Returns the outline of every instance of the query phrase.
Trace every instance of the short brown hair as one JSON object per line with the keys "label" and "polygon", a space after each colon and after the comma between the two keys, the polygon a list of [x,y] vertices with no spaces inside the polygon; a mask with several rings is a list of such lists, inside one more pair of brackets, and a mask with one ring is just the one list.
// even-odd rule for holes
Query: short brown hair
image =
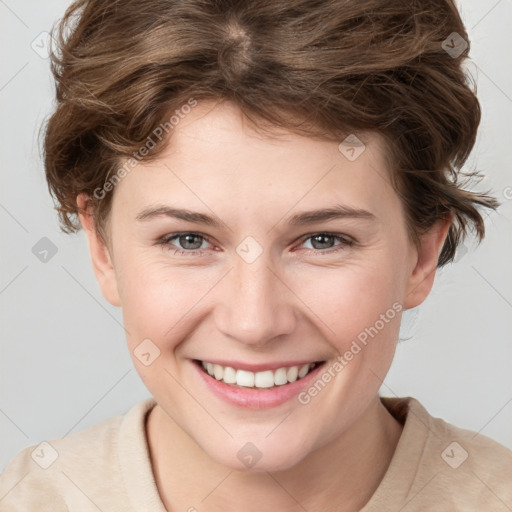
{"label": "short brown hair", "polygon": [[[491,195],[465,190],[460,180],[461,170],[473,147],[481,115],[479,102],[463,67],[470,46],[463,22],[452,0],[122,0],[79,0],[73,3],[52,32],[58,48],[52,54],[52,69],[56,82],[57,107],[46,124],[44,144],[46,177],[65,233],[79,229],[76,198],[81,192],[89,196],[97,229],[101,236],[111,205],[112,192],[99,199],[94,195],[125,158],[130,158],[157,128],[167,121],[170,113],[192,98],[234,101],[254,125],[284,127],[301,134],[339,141],[348,134],[376,130],[386,139],[393,183],[404,204],[410,234],[417,244],[421,233],[449,214],[455,215],[437,265],[453,260],[457,246],[472,226],[481,240],[486,232],[478,206],[495,209],[499,204]],[[166,137],[149,152],[147,159],[155,158],[166,145]],[[445,51],[446,40],[452,48],[457,40],[461,50],[458,55]]]}

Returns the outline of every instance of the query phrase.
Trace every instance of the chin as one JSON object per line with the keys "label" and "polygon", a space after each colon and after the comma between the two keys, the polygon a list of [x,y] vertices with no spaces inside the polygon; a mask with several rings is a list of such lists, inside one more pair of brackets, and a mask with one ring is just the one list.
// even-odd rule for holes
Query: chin
{"label": "chin", "polygon": [[277,437],[271,441],[263,436],[254,436],[252,441],[230,440],[229,445],[217,443],[212,446],[203,446],[204,451],[217,463],[236,471],[252,473],[276,472],[289,470],[301,462],[310,452],[307,443],[301,442],[296,436],[292,444],[289,440]]}

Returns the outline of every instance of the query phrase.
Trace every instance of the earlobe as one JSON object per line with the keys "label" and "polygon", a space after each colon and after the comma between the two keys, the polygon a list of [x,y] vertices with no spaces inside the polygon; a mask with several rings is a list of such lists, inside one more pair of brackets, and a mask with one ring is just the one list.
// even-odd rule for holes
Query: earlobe
{"label": "earlobe", "polygon": [[453,214],[449,216],[436,222],[428,232],[422,235],[420,247],[417,250],[417,257],[416,262],[407,282],[404,300],[404,310],[418,306],[426,299],[432,288],[436,272],[439,257],[453,220]]}
{"label": "earlobe", "polygon": [[89,248],[93,269],[100,288],[103,295],[108,302],[115,306],[121,306],[120,296],[118,291],[116,274],[112,258],[109,249],[104,241],[95,228],[92,212],[86,194],[80,194],[77,198],[77,203],[79,210],[79,215],[80,221],[88,240]]}

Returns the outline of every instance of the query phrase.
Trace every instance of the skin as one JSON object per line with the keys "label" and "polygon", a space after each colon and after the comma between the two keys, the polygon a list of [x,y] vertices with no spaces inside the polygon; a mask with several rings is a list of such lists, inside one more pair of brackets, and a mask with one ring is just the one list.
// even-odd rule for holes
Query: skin
{"label": "skin", "polygon": [[[399,332],[401,314],[396,314],[308,405],[292,399],[277,407],[257,410],[236,407],[217,398],[204,386],[190,360],[230,359],[254,364],[289,360],[335,361],[361,333],[397,302],[404,310],[421,304],[432,288],[437,260],[452,219],[441,220],[424,235],[419,250],[408,237],[402,203],[390,184],[383,141],[377,133],[364,134],[366,149],[355,161],[349,161],[338,149],[338,144],[306,137],[276,128],[274,137],[255,133],[234,104],[201,102],[173,129],[171,143],[155,162],[142,162],[115,187],[106,245],[96,233],[90,213],[80,217],[89,241],[93,267],[103,294],[111,304],[122,307],[128,345],[135,367],[158,404],[148,416],[146,428],[154,474],[162,500],[168,510],[260,510],[268,505],[274,510],[357,511],[368,501],[384,476],[401,434],[402,427],[380,402],[378,392],[392,361]],[[368,210],[376,220],[344,218],[294,228],[285,222],[292,214],[340,204]],[[163,216],[142,222],[135,219],[141,210],[156,203],[211,214],[222,222],[220,229]],[[252,236],[264,251],[249,265],[235,250],[247,236]],[[148,337],[161,354],[147,367],[132,352]],[[263,456],[250,470],[237,457],[238,450],[251,441]],[[204,235],[189,242],[176,239],[163,246],[157,242],[165,235],[186,232]],[[307,237],[327,232],[352,238],[351,247],[332,237],[320,245]],[[86,209],[86,198],[80,195],[77,204]],[[174,249],[188,250],[189,254],[174,254]],[[189,253],[199,246],[202,255]]]}

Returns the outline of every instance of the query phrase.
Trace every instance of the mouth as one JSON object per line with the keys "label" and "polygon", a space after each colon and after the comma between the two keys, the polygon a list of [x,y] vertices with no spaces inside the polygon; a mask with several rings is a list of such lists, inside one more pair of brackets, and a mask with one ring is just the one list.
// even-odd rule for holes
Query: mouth
{"label": "mouth", "polygon": [[200,369],[200,370],[216,380],[222,382],[230,387],[242,389],[262,389],[269,390],[286,387],[288,385],[304,378],[327,361],[316,361],[304,364],[284,366],[273,369],[268,369],[255,372],[233,366],[226,366],[210,362],[198,360],[193,361]]}

